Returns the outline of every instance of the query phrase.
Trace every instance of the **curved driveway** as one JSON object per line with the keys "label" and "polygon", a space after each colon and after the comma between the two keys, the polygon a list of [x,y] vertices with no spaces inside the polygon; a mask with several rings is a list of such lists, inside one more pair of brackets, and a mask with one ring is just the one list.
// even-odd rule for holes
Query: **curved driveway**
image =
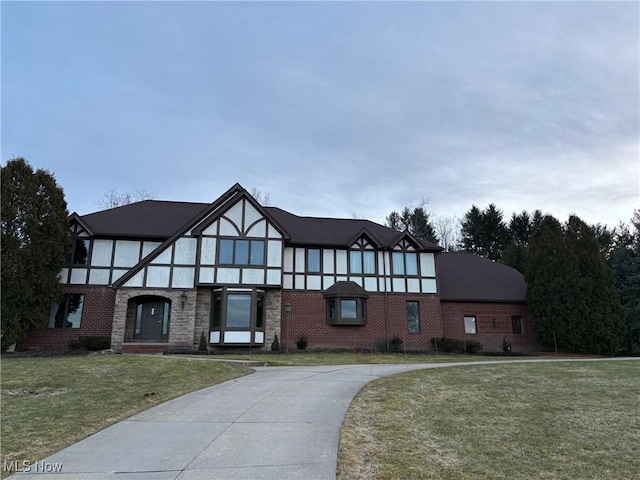
{"label": "curved driveway", "polygon": [[[62,466],[59,474],[38,474],[36,478],[75,479],[185,480],[202,479],[335,479],[339,436],[343,418],[354,396],[367,382],[379,377],[411,370],[463,365],[470,363],[435,363],[431,364],[366,365],[292,367],[257,367],[254,374],[191,393],[147,410],[105,429],[33,466],[31,474],[19,474],[18,478],[36,477],[33,471],[50,471],[57,464]],[[475,362],[471,365],[497,363],[493,362]]]}

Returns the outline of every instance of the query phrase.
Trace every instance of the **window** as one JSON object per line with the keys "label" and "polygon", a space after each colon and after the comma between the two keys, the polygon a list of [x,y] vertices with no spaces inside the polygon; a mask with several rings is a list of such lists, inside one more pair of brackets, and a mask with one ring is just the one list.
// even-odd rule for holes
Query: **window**
{"label": "window", "polygon": [[264,257],[264,240],[221,239],[218,258],[218,263],[222,265],[242,265],[261,266],[265,264]]}
{"label": "window", "polygon": [[[258,290],[246,291],[235,291],[224,288],[213,292],[210,325],[210,330],[219,334],[218,338],[224,338],[223,344],[264,344],[264,334],[255,332],[264,332],[266,307],[264,292]],[[227,334],[221,336],[219,332],[226,332]],[[220,343],[218,340],[211,343]],[[237,332],[232,334],[227,332]]]}
{"label": "window", "polygon": [[64,299],[59,305],[55,305],[51,307],[48,326],[50,328],[80,328],[83,307],[84,299],[84,295],[78,294],[72,294],[70,295],[65,295]]}
{"label": "window", "polygon": [[320,249],[307,249],[307,271],[310,273],[320,273]]}
{"label": "window", "polygon": [[352,250],[349,252],[350,258],[350,274],[375,274],[375,252],[367,250],[366,251]]}
{"label": "window", "polygon": [[418,275],[417,260],[417,254],[414,252],[400,252],[396,251],[392,253],[392,257],[393,275]]}
{"label": "window", "polygon": [[325,292],[327,323],[330,325],[366,325],[367,320],[366,303],[368,296],[367,292],[361,287],[354,282],[346,281],[341,281],[336,283]]}
{"label": "window", "polygon": [[366,325],[366,299],[356,298],[331,298],[327,300],[327,323],[331,325]]}
{"label": "window", "polygon": [[70,252],[68,253],[66,261],[67,264],[82,265],[86,265],[88,262],[90,244],[90,240],[80,238],[76,238],[72,243]]}
{"label": "window", "polygon": [[512,333],[515,334],[523,334],[522,316],[512,316],[511,319]]}
{"label": "window", "polygon": [[464,321],[465,333],[468,334],[477,334],[476,320],[476,316],[466,316],[464,317]]}
{"label": "window", "polygon": [[406,304],[407,323],[408,333],[419,333],[420,331],[419,302],[415,301],[407,301]]}

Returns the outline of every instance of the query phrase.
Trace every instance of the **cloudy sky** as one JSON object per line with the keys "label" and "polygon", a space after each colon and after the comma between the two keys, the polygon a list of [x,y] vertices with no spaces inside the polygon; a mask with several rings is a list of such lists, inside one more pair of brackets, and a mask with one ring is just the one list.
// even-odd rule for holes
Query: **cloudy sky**
{"label": "cloudy sky", "polygon": [[473,204],[483,208],[493,201],[509,218],[512,212],[539,209],[563,219],[574,212],[590,223],[616,224],[628,220],[640,205],[639,146],[640,119],[639,2],[131,2],[1,2],[2,163],[18,155],[53,173],[64,190],[71,211],[86,214],[100,209],[99,201],[107,191],[146,189],[162,200],[211,202],[235,183],[270,193],[271,203],[299,215],[361,217],[383,223],[389,212],[426,200],[433,214],[462,216]]}

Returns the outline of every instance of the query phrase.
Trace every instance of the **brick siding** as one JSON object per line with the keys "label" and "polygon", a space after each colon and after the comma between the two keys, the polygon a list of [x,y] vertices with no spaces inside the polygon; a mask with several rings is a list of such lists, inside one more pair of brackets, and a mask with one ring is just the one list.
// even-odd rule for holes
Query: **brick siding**
{"label": "brick siding", "polygon": [[[483,351],[502,351],[502,342],[505,337],[512,343],[512,352],[525,352],[540,351],[541,348],[536,339],[532,320],[529,315],[525,304],[513,303],[483,303],[461,302],[442,302],[443,336],[460,339],[465,338],[478,341],[483,345]],[[476,334],[465,334],[464,327],[464,316],[476,316]],[[511,316],[522,316],[523,334],[513,334],[512,329]]]}
{"label": "brick siding", "polygon": [[84,300],[80,328],[49,328],[45,326],[30,333],[28,337],[17,345],[17,350],[37,350],[59,352],[67,350],[69,346],[69,342],[81,336],[111,336],[114,309],[115,291],[111,287],[85,286],[63,286],[64,294],[84,294]]}

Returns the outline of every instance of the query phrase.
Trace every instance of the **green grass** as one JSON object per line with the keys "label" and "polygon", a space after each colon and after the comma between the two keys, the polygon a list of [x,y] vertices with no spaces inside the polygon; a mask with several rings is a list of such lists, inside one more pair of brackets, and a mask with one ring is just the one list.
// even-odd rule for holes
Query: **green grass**
{"label": "green grass", "polygon": [[89,355],[36,358],[3,358],[1,384],[2,390],[1,461],[37,461],[111,424],[152,406],[183,394],[250,373],[249,369],[216,362],[190,359],[116,355],[110,356]]}
{"label": "green grass", "polygon": [[365,386],[349,409],[341,435],[337,479],[628,479],[637,478],[640,469],[640,362],[631,360],[605,362],[571,362],[538,364],[482,365],[418,371],[379,379]]}

